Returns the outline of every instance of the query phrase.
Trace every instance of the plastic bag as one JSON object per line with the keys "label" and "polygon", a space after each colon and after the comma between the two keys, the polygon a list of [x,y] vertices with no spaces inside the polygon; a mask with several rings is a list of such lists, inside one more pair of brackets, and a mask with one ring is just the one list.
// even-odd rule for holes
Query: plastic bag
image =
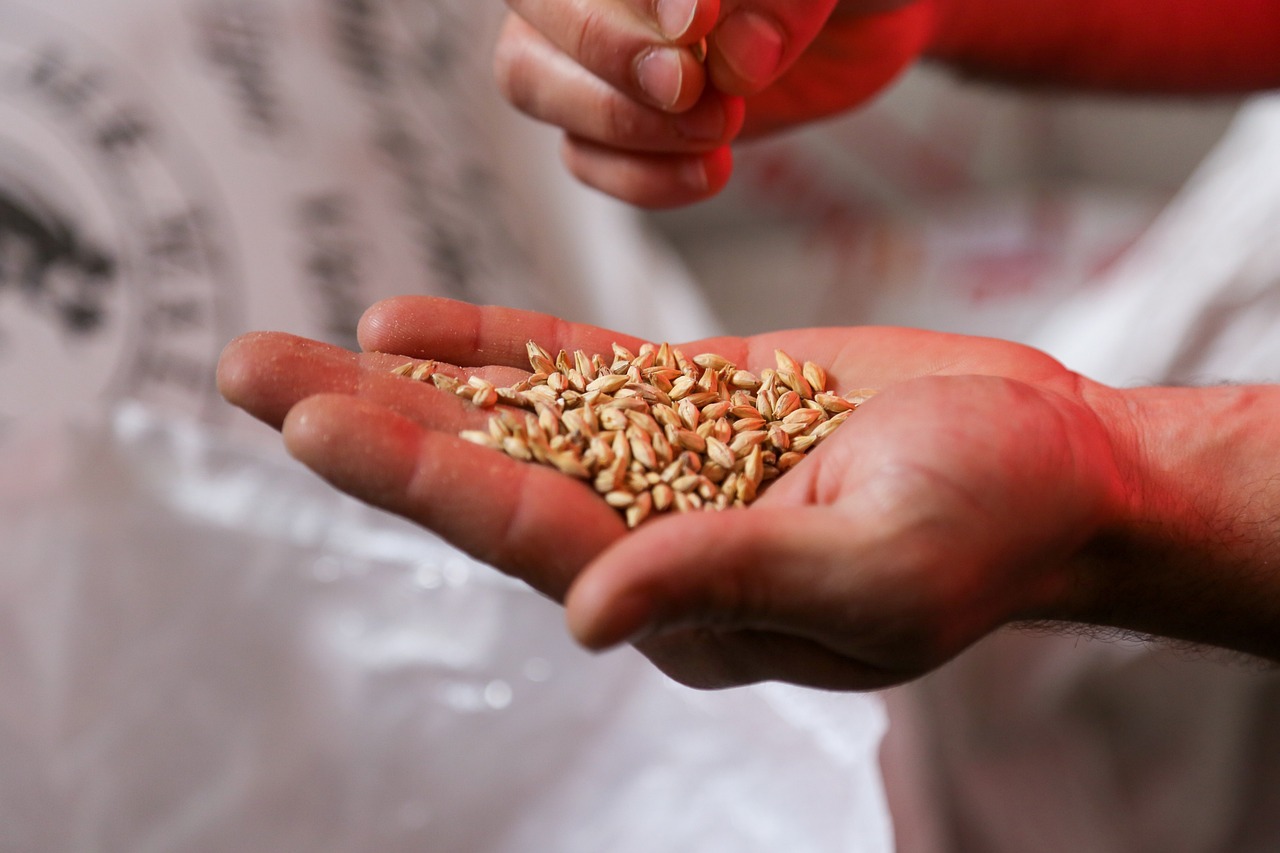
{"label": "plastic bag", "polygon": [[868,695],[831,695],[774,685],[704,694],[677,686],[631,650],[593,657],[569,641],[556,606],[402,521],[345,498],[279,454],[245,450],[205,427],[131,405],[100,424],[26,431],[3,447],[0,534],[0,849],[7,851],[431,851],[435,853],[597,853],[601,851],[887,851],[892,846],[875,757],[884,721],[879,701]]}

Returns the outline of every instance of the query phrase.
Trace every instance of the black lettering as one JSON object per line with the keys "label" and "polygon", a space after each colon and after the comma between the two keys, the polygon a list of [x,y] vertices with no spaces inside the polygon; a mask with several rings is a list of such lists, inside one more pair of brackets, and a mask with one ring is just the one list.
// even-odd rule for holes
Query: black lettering
{"label": "black lettering", "polygon": [[335,37],[341,61],[352,70],[362,86],[374,92],[384,91],[389,87],[390,76],[381,39],[376,32],[375,19],[377,12],[372,0],[331,0],[331,8],[334,20]]}
{"label": "black lettering", "polygon": [[184,330],[202,327],[205,319],[205,305],[197,299],[191,298],[164,298],[149,304],[146,314],[146,324],[149,330],[160,328],[171,330]]}
{"label": "black lettering", "polygon": [[272,86],[271,51],[271,27],[260,4],[242,3],[209,4],[202,20],[205,54],[209,61],[225,73],[242,113],[251,129],[266,136],[273,136],[280,132],[283,122],[280,100]]}
{"label": "black lettering", "polygon": [[185,273],[198,273],[202,271],[203,249],[201,242],[201,217],[198,211],[184,211],[164,218],[152,224],[146,237],[147,254],[152,261],[158,265]]}

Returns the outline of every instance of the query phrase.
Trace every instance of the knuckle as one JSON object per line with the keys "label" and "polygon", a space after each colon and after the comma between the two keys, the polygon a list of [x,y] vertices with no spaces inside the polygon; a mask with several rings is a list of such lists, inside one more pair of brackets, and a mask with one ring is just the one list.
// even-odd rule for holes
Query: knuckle
{"label": "knuckle", "polygon": [[603,141],[613,143],[633,144],[645,130],[641,118],[637,113],[636,105],[618,98],[607,98],[598,114],[600,124],[599,131]]}
{"label": "knuckle", "polygon": [[570,42],[573,55],[582,61],[597,54],[608,40],[608,16],[598,8],[589,6],[575,22]]}
{"label": "knuckle", "polygon": [[527,51],[518,45],[500,41],[494,53],[493,64],[493,74],[499,92],[513,107],[527,114],[536,113],[537,100],[532,86],[537,75],[530,73],[531,61]]}

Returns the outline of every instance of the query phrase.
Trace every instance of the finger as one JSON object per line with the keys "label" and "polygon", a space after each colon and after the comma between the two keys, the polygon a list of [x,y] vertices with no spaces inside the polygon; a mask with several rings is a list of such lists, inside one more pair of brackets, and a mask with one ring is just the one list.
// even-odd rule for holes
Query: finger
{"label": "finger", "polygon": [[[638,152],[680,152],[707,151],[728,143],[741,128],[744,111],[741,99],[728,97],[709,89],[686,109],[674,114],[639,102],[582,69],[572,59],[530,30],[518,43],[519,49],[512,49],[515,38],[506,39],[495,56],[495,74],[508,102],[534,119],[562,128],[570,134],[606,146]],[[516,18],[509,27],[529,27]]]}
{"label": "finger", "polygon": [[706,153],[663,155],[635,154],[597,145],[586,140],[569,138],[563,154],[567,166],[578,180],[609,195],[637,206],[650,209],[670,208],[706,200],[720,192],[728,182],[732,169],[732,153],[727,145]]}
{"label": "finger", "polygon": [[[509,17],[499,39],[498,50],[504,57],[502,64],[537,65],[540,55],[520,56],[543,39],[581,67],[628,97],[664,110],[681,112],[697,101],[705,84],[705,72],[692,47],[701,37],[697,29],[707,27],[714,18],[713,3],[695,4],[693,17],[675,42],[662,34],[658,20],[637,0],[595,0],[589,3],[576,0],[508,0],[519,20]],[[531,30],[540,34],[541,39],[530,39]]]}
{"label": "finger", "polygon": [[291,406],[305,396],[325,392],[353,392],[359,387],[363,371],[357,354],[329,344],[283,333],[257,332],[237,337],[224,348],[217,366],[217,385],[225,399],[278,429]]}
{"label": "finger", "polygon": [[625,531],[621,519],[584,484],[548,468],[526,464],[444,433],[433,431],[377,402],[340,395],[320,395],[303,400],[290,411],[282,429],[289,452],[340,490],[425,526],[473,556],[527,582],[540,592],[559,600],[580,568]]}
{"label": "finger", "polygon": [[[450,431],[479,427],[489,415],[452,394],[437,390],[433,385],[393,375],[391,369],[405,363],[405,358],[377,353],[356,354],[336,346],[283,333],[252,333],[236,338],[224,350],[217,368],[218,388],[228,401],[278,429],[291,408],[300,401],[316,394],[335,393],[361,397],[381,404],[412,418],[423,426]],[[450,365],[440,365],[439,371],[463,378],[475,373],[497,384],[509,384],[518,372],[505,369],[454,370]]]}
{"label": "finger", "polygon": [[359,324],[359,340],[364,350],[399,354],[416,358],[430,358],[467,367],[489,364],[529,368],[526,343],[533,340],[551,352],[583,350],[589,354],[600,353],[608,355],[614,341],[634,351],[645,341],[633,336],[590,325],[573,323],[547,314],[497,306],[478,306],[468,303],[428,296],[394,297],[375,304],[366,311]]}
{"label": "finger", "polygon": [[710,36],[707,67],[712,83],[718,90],[735,95],[752,95],[762,90],[779,77],[807,48],[825,24],[836,4],[836,0],[820,0],[780,3],[775,0],[725,0],[720,20]]}

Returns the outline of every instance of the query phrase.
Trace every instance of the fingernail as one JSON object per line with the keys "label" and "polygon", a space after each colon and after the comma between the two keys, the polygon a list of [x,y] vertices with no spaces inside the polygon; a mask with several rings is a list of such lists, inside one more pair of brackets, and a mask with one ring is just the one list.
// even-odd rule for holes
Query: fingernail
{"label": "fingernail", "polygon": [[660,31],[667,37],[671,39],[678,39],[688,30],[694,19],[697,0],[657,0],[656,9],[656,16]]}
{"label": "fingernail", "polygon": [[709,188],[709,181],[704,160],[700,157],[689,157],[678,169],[678,177],[681,182],[698,193],[705,193]]}
{"label": "fingernail", "polygon": [[679,97],[682,83],[682,67],[680,51],[673,48],[657,48],[647,52],[640,57],[636,67],[637,80],[643,92],[660,107],[669,108],[675,104]]}
{"label": "fingernail", "polygon": [[751,85],[762,85],[771,80],[776,73],[782,57],[782,37],[778,30],[764,18],[752,12],[739,12],[726,19],[718,28],[715,35],[716,47],[735,74]]}

